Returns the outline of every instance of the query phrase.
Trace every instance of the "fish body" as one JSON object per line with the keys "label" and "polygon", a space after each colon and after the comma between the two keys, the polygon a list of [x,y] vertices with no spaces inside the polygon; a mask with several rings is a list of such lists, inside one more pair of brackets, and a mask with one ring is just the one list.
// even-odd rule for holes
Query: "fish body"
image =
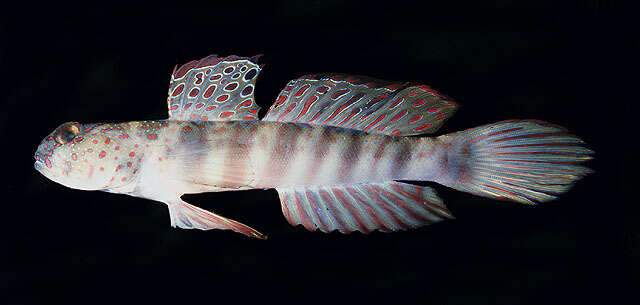
{"label": "fish body", "polygon": [[[45,166],[40,168],[63,184],[76,188],[79,181],[90,182],[99,175],[100,184],[94,184],[96,189],[129,194],[152,199],[160,199],[145,195],[159,188],[175,190],[177,195],[207,191],[322,185],[348,184],[397,180],[431,180],[444,170],[439,159],[443,157],[443,145],[438,138],[409,138],[366,133],[361,131],[328,126],[316,126],[300,123],[249,121],[199,121],[142,121],[116,124],[90,125],[75,124],[90,131],[84,133],[89,139],[65,144],[71,148],[65,155],[60,149],[54,156],[37,155],[38,160],[48,159],[52,162],[65,159],[68,166],[50,170]],[[165,184],[148,178],[149,174],[164,176]],[[66,183],[64,177],[74,177]],[[51,148],[55,143],[44,143]]]}
{"label": "fish body", "polygon": [[578,164],[591,158],[591,151],[579,145],[583,142],[560,127],[539,121],[505,121],[439,137],[406,137],[410,135],[435,131],[456,108],[456,104],[428,87],[386,83],[377,80],[347,76],[307,77],[292,81],[281,93],[264,119],[257,120],[258,107],[252,102],[255,78],[260,69],[256,58],[210,56],[200,61],[189,63],[173,72],[168,103],[170,118],[166,120],[100,124],[64,123],[45,138],[36,151],[35,168],[51,180],[72,188],[115,192],[163,202],[169,206],[172,227],[210,229],[229,229],[254,237],[265,238],[263,234],[245,225],[193,206],[179,199],[182,194],[266,188],[275,188],[279,193],[284,215],[290,223],[302,225],[311,230],[351,232],[394,231],[422,226],[452,217],[433,189],[395,181],[433,181],[452,188],[481,195],[532,204],[553,199],[590,171]]}

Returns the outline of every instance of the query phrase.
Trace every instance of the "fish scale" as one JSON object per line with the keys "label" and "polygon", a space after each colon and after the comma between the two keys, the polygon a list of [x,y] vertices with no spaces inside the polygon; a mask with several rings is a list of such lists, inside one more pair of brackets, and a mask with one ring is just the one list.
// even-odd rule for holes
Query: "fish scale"
{"label": "fish scale", "polygon": [[432,181],[454,189],[486,197],[531,204],[553,200],[590,172],[582,163],[592,158],[593,152],[578,138],[559,126],[535,120],[508,120],[436,137],[407,137],[434,133],[459,107],[452,99],[422,84],[383,81],[361,76],[338,74],[307,75],[288,82],[262,120],[258,118],[259,109],[254,98],[255,81],[263,66],[257,63],[259,56],[248,57],[212,55],[173,69],[167,102],[169,119],[101,124],[63,123],[42,141],[35,153],[35,168],[49,179],[72,188],[87,190],[99,190],[145,198],[165,203],[169,210],[171,226],[189,229],[216,229],[231,230],[251,237],[266,238],[263,234],[248,226],[184,202],[181,198],[182,194],[269,188],[277,189],[284,217],[293,225],[301,225],[309,230],[349,232],[400,231],[431,224],[453,217],[433,188],[402,183],[397,181]]}

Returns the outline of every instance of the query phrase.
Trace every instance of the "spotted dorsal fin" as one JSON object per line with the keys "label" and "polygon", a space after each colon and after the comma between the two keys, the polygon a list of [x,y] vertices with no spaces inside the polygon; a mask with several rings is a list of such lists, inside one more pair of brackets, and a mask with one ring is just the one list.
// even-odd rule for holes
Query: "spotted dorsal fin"
{"label": "spotted dorsal fin", "polygon": [[260,107],[255,103],[254,94],[255,83],[261,67],[257,62],[260,55],[249,57],[240,57],[233,55],[226,57],[219,57],[214,54],[197,61],[192,61],[176,69],[172,73],[167,102],[170,120],[187,120],[210,121],[233,120],[256,120]]}
{"label": "spotted dorsal fin", "polygon": [[304,76],[289,82],[281,92],[263,120],[272,121],[294,122],[341,127],[366,131],[372,133],[407,136],[435,132],[455,111],[459,107],[453,101],[425,85],[416,85],[409,83],[393,83],[365,77],[330,74],[320,74],[321,75]]}

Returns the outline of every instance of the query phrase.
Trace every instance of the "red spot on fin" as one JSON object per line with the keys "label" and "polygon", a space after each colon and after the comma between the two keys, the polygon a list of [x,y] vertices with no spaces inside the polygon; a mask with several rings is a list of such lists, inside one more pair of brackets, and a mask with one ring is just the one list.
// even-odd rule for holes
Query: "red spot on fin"
{"label": "red spot on fin", "polygon": [[223,112],[218,116],[221,118],[226,118],[234,114],[234,112]]}

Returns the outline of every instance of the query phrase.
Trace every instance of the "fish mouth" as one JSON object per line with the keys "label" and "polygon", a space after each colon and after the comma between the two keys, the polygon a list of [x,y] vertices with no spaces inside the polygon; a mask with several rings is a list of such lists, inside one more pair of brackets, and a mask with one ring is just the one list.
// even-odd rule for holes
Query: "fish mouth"
{"label": "fish mouth", "polygon": [[35,170],[42,173],[44,165],[41,162],[37,161],[35,163],[34,161],[34,166]]}

